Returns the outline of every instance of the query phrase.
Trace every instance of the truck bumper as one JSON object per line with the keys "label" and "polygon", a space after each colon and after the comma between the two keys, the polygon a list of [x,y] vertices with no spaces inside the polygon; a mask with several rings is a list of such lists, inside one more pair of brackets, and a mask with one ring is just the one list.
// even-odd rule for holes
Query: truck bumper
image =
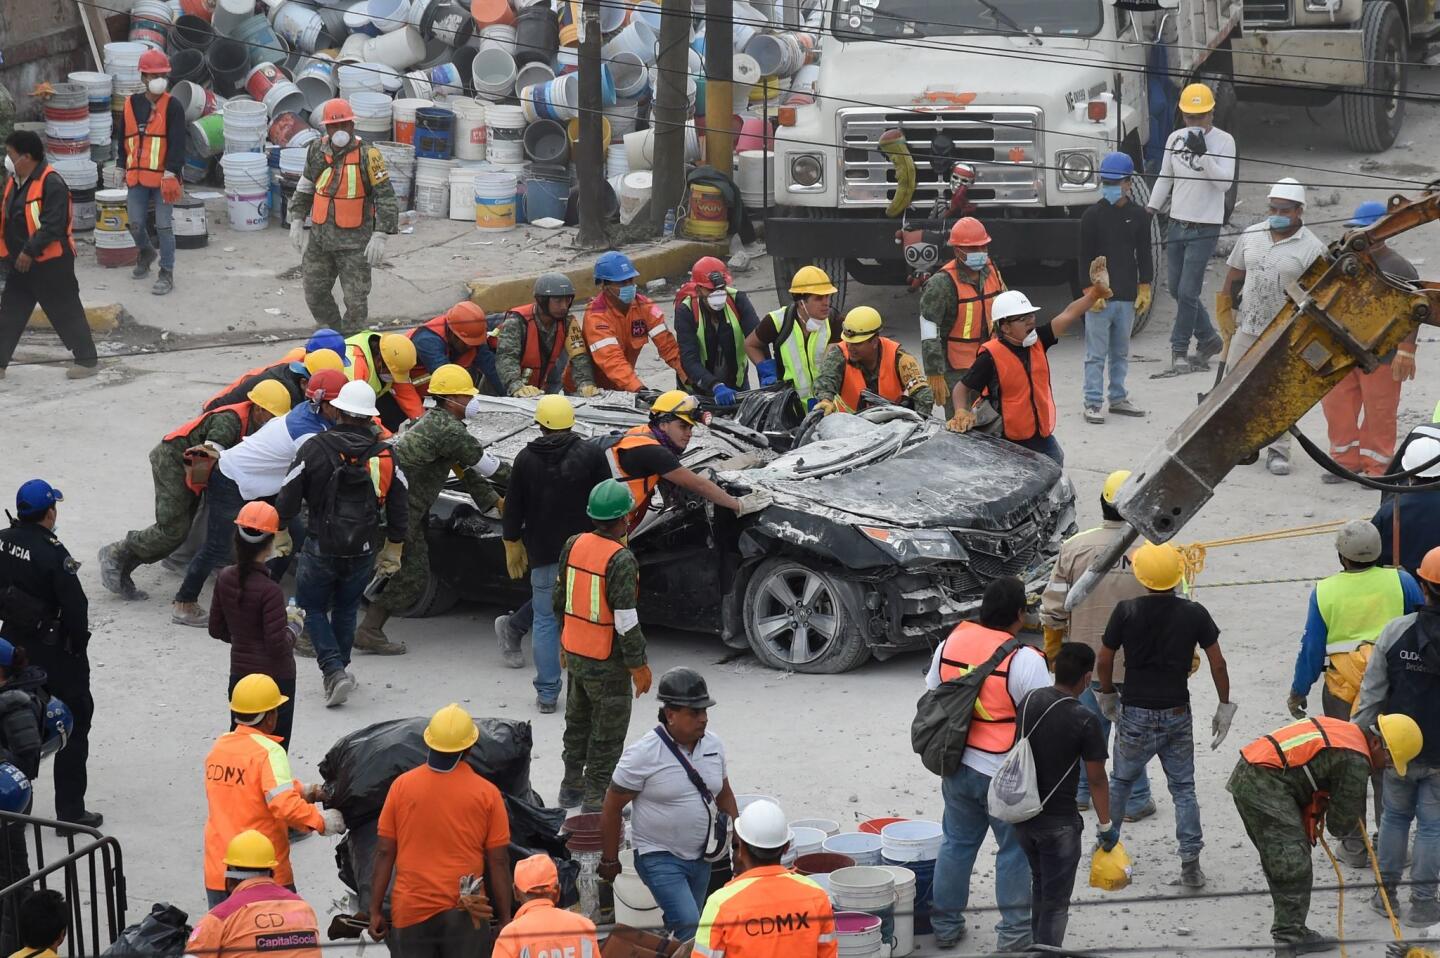
{"label": "truck bumper", "polygon": [[[857,216],[820,219],[772,215],[765,220],[767,246],[772,255],[804,259],[834,258],[851,259],[902,260],[904,255],[895,234],[901,227],[900,220]],[[997,259],[1012,262],[1030,262],[1048,260],[1069,261],[1076,257],[1079,246],[1079,218],[988,218],[983,210],[980,216],[992,238],[991,255]],[[944,224],[929,220],[911,220],[907,225],[911,228],[941,229]]]}
{"label": "truck bumper", "polygon": [[1297,81],[1327,85],[1361,87],[1366,84],[1363,31],[1343,29],[1247,29],[1244,36],[1231,38],[1231,51],[1234,75],[1290,82]]}

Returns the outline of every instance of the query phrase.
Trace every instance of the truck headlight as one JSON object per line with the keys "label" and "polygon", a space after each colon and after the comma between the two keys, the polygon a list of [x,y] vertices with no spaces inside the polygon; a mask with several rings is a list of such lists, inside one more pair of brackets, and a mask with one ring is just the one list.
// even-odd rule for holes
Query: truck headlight
{"label": "truck headlight", "polygon": [[957,561],[966,560],[969,556],[951,534],[945,530],[916,530],[882,527],[860,526],[860,531],[881,548],[902,563],[922,559]]}
{"label": "truck headlight", "polygon": [[1096,154],[1090,150],[1059,151],[1056,155],[1057,181],[1059,189],[1073,191],[1093,189],[1096,184]]}
{"label": "truck headlight", "polygon": [[805,153],[803,154],[792,154],[790,158],[790,179],[793,187],[798,187],[808,190],[823,187],[824,169],[822,157],[818,154]]}

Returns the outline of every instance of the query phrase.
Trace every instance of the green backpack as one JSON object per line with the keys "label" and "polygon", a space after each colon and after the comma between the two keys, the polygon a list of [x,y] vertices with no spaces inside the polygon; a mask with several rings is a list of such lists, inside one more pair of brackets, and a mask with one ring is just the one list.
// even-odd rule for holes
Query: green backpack
{"label": "green backpack", "polygon": [[927,769],[936,775],[947,776],[958,772],[966,746],[970,724],[983,683],[1005,659],[1025,643],[1017,636],[1006,641],[982,664],[964,675],[926,691],[917,702],[916,714],[911,727],[912,748]]}

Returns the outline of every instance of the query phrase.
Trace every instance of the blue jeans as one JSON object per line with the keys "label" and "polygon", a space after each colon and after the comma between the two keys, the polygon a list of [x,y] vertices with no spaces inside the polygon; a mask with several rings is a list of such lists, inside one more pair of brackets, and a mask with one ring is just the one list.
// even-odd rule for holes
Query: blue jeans
{"label": "blue jeans", "polygon": [[701,859],[693,861],[680,858],[668,852],[656,851],[637,856],[635,860],[636,871],[662,910],[665,929],[682,941],[692,939],[696,933],[712,870],[712,864]]}
{"label": "blue jeans", "polygon": [[562,685],[562,673],[559,660],[560,638],[559,624],[553,613],[552,595],[558,576],[558,562],[531,568],[530,575],[532,594],[532,631],[533,653],[536,675],[533,683],[539,698],[546,702],[554,702],[558,699]]}
{"label": "blue jeans", "polygon": [[1135,317],[1134,303],[1111,300],[1102,310],[1089,312],[1084,317],[1086,352],[1084,367],[1083,399],[1086,406],[1097,406],[1101,403],[1107,359],[1110,372],[1109,402],[1117,402],[1127,398],[1125,383],[1127,373],[1131,331]]}
{"label": "blue jeans", "polygon": [[1051,458],[1058,465],[1063,466],[1064,456],[1062,448],[1053,435],[1043,437],[1035,437],[1025,440],[1017,441],[1016,444]]}
{"label": "blue jeans", "polygon": [[1217,343],[1220,338],[1202,301],[1202,289],[1207,265],[1216,247],[1221,227],[1214,224],[1186,224],[1171,219],[1167,239],[1167,257],[1168,287],[1177,304],[1177,312],[1171,334],[1171,349],[1173,354],[1186,354],[1192,336],[1198,345],[1208,348]]}
{"label": "blue jeans", "polygon": [[1033,944],[1060,947],[1063,943],[1068,921],[1068,909],[1082,852],[1081,841],[1083,826],[1078,818],[1067,822],[1045,817],[1038,817],[1016,825],[1018,840],[1026,856],[1032,873],[1031,930]]}
{"label": "blue jeans", "polygon": [[942,794],[944,799],[943,840],[935,866],[932,924],[937,939],[955,939],[966,926],[964,911],[968,905],[973,865],[988,828],[994,834],[998,847],[996,862],[996,898],[1001,917],[997,925],[997,951],[1022,950],[1030,944],[1030,915],[1031,881],[1030,868],[1013,826],[988,815],[987,794],[990,778],[963,764],[959,771],[942,779]]}
{"label": "blue jeans", "polygon": [[130,186],[126,198],[129,230],[138,248],[143,251],[152,248],[147,229],[148,211],[153,204],[156,214],[156,228],[158,239],[160,268],[168,271],[173,270],[176,246],[173,229],[173,205],[163,201],[159,187]]}
{"label": "blue jeans", "polygon": [[309,543],[301,555],[297,572],[295,600],[306,613],[306,628],[316,652],[318,666],[323,674],[347,668],[350,663],[358,610],[364,589],[372,577],[376,556],[346,557],[321,556],[315,545]]}
{"label": "blue jeans", "polygon": [[[1133,784],[1129,801],[1125,809],[1126,813],[1134,813],[1144,808],[1152,800],[1150,784],[1143,765]],[[1092,682],[1091,686],[1080,695],[1080,702],[1094,714],[1100,725],[1103,737],[1108,749],[1111,736],[1112,723],[1101,713],[1095,693],[1099,686],[1099,682]],[[1077,801],[1088,805],[1090,799],[1090,793],[1088,779],[1082,768],[1077,791]],[[1110,796],[1113,804],[1116,786],[1113,774],[1110,779]],[[1123,689],[1123,683],[1117,683],[1117,689]]]}
{"label": "blue jeans", "polygon": [[192,558],[174,598],[176,602],[192,603],[197,601],[208,577],[217,568],[229,561],[232,552],[235,529],[234,521],[245,502],[237,485],[217,467],[211,472],[205,493],[208,510],[204,545]]}
{"label": "blue jeans", "polygon": [[1192,713],[1189,708],[1154,710],[1122,706],[1120,720],[1117,724],[1111,785],[1111,804],[1112,824],[1117,830],[1121,828],[1133,786],[1142,774],[1146,763],[1153,757],[1159,756],[1175,810],[1177,840],[1181,862],[1198,859],[1203,843],[1200,812],[1195,789]]}
{"label": "blue jeans", "polygon": [[1440,769],[1411,762],[1403,779],[1391,767],[1385,770],[1382,794],[1383,810],[1380,823],[1378,856],[1383,880],[1388,884],[1399,882],[1404,871],[1411,821],[1417,821],[1417,834],[1411,871],[1411,901],[1435,901],[1437,893],[1437,879],[1440,875]]}

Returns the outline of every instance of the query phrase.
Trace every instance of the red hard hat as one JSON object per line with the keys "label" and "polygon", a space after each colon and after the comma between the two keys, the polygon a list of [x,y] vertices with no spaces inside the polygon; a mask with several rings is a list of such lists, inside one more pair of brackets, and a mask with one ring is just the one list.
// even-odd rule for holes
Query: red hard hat
{"label": "red hard hat", "polygon": [[455,304],[446,314],[447,325],[452,333],[467,345],[478,346],[486,341],[488,329],[485,312],[480,306],[468,300]]}
{"label": "red hard hat", "polygon": [[[697,288],[708,290],[713,290],[728,285],[732,278],[727,266],[719,259],[713,256],[705,256],[696,261],[692,269],[691,278]],[[715,274],[719,274],[720,282],[715,281]]]}
{"label": "red hard hat", "polygon": [[949,245],[970,247],[987,245],[991,242],[991,238],[982,223],[974,217],[964,217],[957,221],[951,228],[948,239]]}
{"label": "red hard hat", "polygon": [[322,106],[322,125],[329,125],[355,121],[355,115],[351,106],[345,98],[333,98],[324,102]]}
{"label": "red hard hat", "polygon": [[163,51],[154,49],[147,49],[141,56],[139,60],[139,73],[144,74],[168,74],[172,71],[169,59]]}
{"label": "red hard hat", "polygon": [[337,397],[342,387],[349,381],[344,372],[337,369],[322,369],[309,378],[306,388],[306,398],[320,402],[329,401]]}

